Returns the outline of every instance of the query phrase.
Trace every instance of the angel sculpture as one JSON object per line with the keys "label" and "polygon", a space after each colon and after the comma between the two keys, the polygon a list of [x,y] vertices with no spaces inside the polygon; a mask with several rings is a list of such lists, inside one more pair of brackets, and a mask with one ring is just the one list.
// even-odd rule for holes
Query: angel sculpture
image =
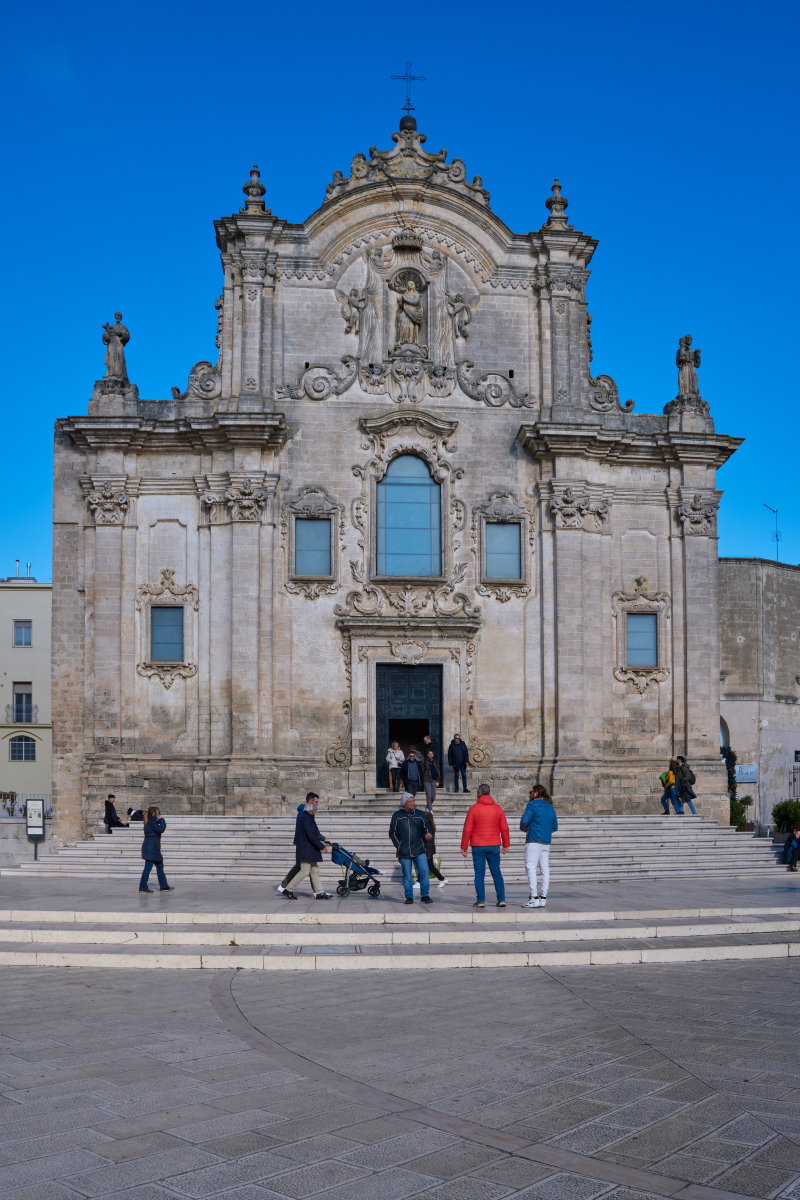
{"label": "angel sculpture", "polygon": [[334,295],[341,305],[341,314],[345,321],[345,333],[359,335],[361,315],[367,303],[367,289],[352,288],[348,295],[337,288]]}
{"label": "angel sculpture", "polygon": [[468,339],[468,326],[471,320],[471,310],[477,306],[478,298],[472,299],[466,299],[463,293],[457,293],[452,297],[448,297],[447,311],[453,321],[454,335],[456,339]]}

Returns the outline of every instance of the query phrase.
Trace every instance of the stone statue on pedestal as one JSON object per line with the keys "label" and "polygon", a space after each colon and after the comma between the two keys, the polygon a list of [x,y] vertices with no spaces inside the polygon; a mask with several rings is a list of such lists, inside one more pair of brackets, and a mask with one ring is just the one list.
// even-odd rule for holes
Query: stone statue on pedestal
{"label": "stone statue on pedestal", "polygon": [[104,332],[102,336],[103,343],[107,347],[105,356],[106,378],[112,378],[128,383],[124,347],[130,339],[129,331],[122,323],[122,314],[116,311],[114,326],[107,323],[103,325]]}
{"label": "stone statue on pedestal", "polygon": [[676,357],[676,364],[679,370],[679,397],[699,397],[699,386],[696,368],[700,367],[701,355],[700,349],[691,349],[692,337],[688,335],[679,339],[679,347]]}
{"label": "stone statue on pedestal", "polygon": [[399,346],[419,344],[419,334],[424,318],[424,309],[421,295],[414,280],[410,278],[406,284],[405,291],[399,294],[396,317],[396,341]]}

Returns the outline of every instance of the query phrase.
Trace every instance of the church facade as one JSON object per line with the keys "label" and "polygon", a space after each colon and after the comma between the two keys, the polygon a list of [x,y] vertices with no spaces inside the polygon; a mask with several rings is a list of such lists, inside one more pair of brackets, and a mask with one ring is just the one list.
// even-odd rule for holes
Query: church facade
{"label": "church facade", "polygon": [[701,813],[727,820],[727,788],[720,760],[716,471],[740,442],[717,432],[697,385],[698,352],[681,338],[678,393],[661,415],[637,414],[607,374],[593,374],[587,287],[596,240],[572,228],[557,180],[540,230],[515,235],[494,212],[480,176],[469,181],[463,162],[428,150],[408,115],[389,150],[356,155],[347,176],[337,170],[319,208],[299,225],[271,215],[256,167],[239,211],[215,222],[225,283],[217,304],[219,359],[197,363],[171,399],[142,400],[127,375],[122,314],[105,331],[107,375],[96,383],[88,413],[56,422],[53,644],[54,802],[57,841],[68,844],[95,822],[107,790],[131,804],[159,803],[167,812],[289,812],[310,788],[335,799],[385,786],[388,740],[410,744],[427,731],[446,747],[456,731],[468,742],[474,773],[507,806],[520,805],[533,781],[545,782],[562,812],[627,814],[658,811],[658,776],[674,753],[688,754],[697,775]]}

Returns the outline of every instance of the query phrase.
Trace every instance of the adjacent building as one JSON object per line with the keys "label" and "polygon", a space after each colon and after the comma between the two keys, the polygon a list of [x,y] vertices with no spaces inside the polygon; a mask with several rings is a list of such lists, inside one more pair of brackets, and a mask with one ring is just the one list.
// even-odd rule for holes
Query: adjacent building
{"label": "adjacent building", "polygon": [[51,720],[51,615],[52,585],[27,577],[12,577],[0,580],[0,795],[0,810],[9,815],[13,809],[21,812],[24,801],[28,796],[43,797],[49,807],[51,788],[52,725]]}

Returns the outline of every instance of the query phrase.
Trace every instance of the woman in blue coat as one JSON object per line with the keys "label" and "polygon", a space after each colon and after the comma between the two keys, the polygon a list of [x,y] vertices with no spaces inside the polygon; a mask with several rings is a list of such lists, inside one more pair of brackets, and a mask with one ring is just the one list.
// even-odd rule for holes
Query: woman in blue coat
{"label": "woman in blue coat", "polygon": [[145,862],[139,886],[139,892],[153,892],[147,885],[150,872],[155,864],[160,890],[175,890],[168,884],[163,865],[163,858],[161,852],[161,836],[166,828],[166,822],[160,815],[159,807],[152,806],[147,809],[144,826],[144,838],[142,846],[141,855]]}

